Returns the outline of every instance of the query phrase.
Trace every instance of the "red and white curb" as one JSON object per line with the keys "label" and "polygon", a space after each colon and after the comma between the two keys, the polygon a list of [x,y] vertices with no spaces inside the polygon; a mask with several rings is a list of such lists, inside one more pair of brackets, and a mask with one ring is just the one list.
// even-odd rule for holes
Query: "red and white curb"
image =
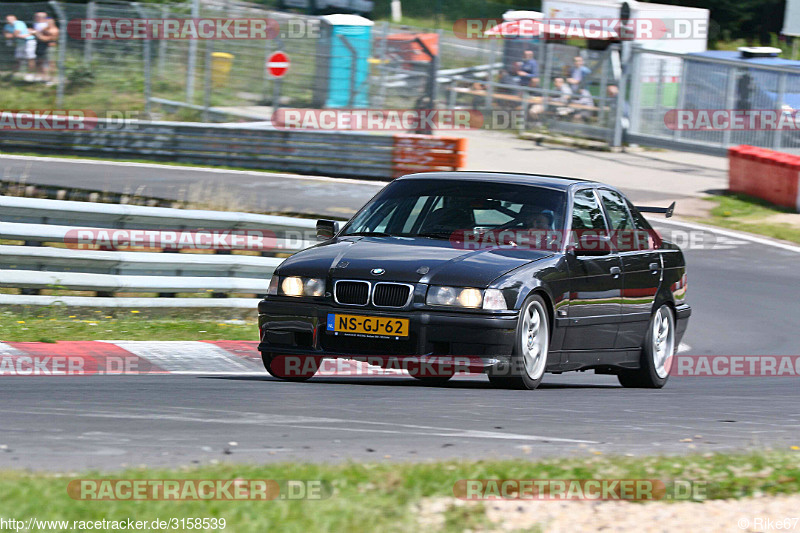
{"label": "red and white curb", "polygon": [[[266,375],[256,341],[65,341],[53,343],[27,342],[0,342],[0,376],[85,375],[160,374],[207,375]],[[383,368],[360,361],[345,359],[329,359],[324,361],[316,377],[349,377],[364,376],[399,377],[408,376],[407,372],[399,368]],[[689,351],[690,347],[682,343],[677,352]],[[470,372],[458,371],[463,374]]]}
{"label": "red and white curb", "polygon": [[[207,375],[267,375],[255,341],[65,341],[53,343],[25,342],[0,342],[0,376],[85,375],[160,374]],[[401,370],[379,368],[363,362],[348,360],[331,360],[329,364],[324,364],[316,375],[320,377],[341,376],[400,376],[408,374]]]}

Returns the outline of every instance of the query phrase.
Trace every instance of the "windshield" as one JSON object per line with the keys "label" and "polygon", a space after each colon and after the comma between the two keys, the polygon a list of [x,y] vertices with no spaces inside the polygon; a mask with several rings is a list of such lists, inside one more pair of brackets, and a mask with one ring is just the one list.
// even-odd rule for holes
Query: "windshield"
{"label": "windshield", "polygon": [[456,234],[511,229],[534,230],[561,230],[564,226],[565,192],[536,186],[461,180],[402,180],[391,184],[362,209],[343,230],[342,235],[364,235],[422,237],[450,239]]}

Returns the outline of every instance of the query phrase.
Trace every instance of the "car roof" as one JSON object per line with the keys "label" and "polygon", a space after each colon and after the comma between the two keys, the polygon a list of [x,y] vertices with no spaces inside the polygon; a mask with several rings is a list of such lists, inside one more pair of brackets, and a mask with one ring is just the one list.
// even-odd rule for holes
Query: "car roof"
{"label": "car roof", "polygon": [[448,179],[461,180],[469,180],[526,185],[538,186],[562,190],[566,190],[577,184],[598,185],[594,181],[583,179],[559,176],[536,174],[505,172],[477,171],[450,171],[448,172],[428,172],[405,175],[396,180],[428,179],[433,180],[444,180]]}

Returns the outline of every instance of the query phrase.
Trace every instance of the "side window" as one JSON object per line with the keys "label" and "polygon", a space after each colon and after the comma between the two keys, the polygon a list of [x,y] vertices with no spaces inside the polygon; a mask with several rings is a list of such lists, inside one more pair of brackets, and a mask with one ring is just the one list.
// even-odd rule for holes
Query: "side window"
{"label": "side window", "polygon": [[623,199],[619,194],[609,190],[601,189],[600,194],[602,201],[609,218],[610,225],[612,230],[630,230],[634,229],[633,222]]}
{"label": "side window", "polygon": [[619,251],[630,251],[637,250],[638,246],[636,242],[633,220],[628,210],[625,200],[618,194],[610,190],[602,189],[599,191],[602,202],[608,217],[613,240],[616,247]]}
{"label": "side window", "polygon": [[602,211],[593,191],[589,189],[577,191],[574,197],[572,228],[573,231],[587,230],[605,230],[606,226]]}

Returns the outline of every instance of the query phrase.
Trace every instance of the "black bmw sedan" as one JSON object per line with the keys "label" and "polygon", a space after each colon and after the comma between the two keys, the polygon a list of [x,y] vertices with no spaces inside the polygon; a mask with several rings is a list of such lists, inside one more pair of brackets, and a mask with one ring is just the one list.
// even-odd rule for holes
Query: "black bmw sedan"
{"label": "black bmw sedan", "polygon": [[[674,353],[686,329],[691,310],[686,302],[686,264],[680,248],[662,238],[618,189],[599,183],[571,178],[492,172],[440,172],[407,175],[388,184],[341,229],[336,222],[320,220],[316,228],[321,242],[286,259],[274,272],[266,298],[259,303],[260,350],[266,369],[275,376],[300,382],[313,376],[323,359],[380,356],[382,361],[405,359],[416,364],[464,357],[477,362],[493,383],[501,387],[536,389],[546,372],[585,371],[616,375],[624,387],[660,388],[667,382]],[[421,380],[440,384],[454,374],[452,368],[430,375],[413,373]]]}

